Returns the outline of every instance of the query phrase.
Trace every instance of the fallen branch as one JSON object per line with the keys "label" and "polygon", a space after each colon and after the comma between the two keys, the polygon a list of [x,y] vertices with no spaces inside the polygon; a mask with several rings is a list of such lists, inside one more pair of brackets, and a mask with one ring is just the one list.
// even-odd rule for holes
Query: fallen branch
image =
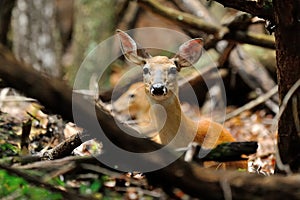
{"label": "fallen branch", "polygon": [[37,169],[51,171],[60,167],[61,166],[67,165],[69,163],[74,163],[74,165],[76,165],[80,163],[84,163],[95,164],[100,162],[97,160],[92,156],[80,156],[82,157],[76,156],[68,156],[66,157],[54,160],[44,160],[36,161],[32,163],[29,163],[25,165],[18,165],[12,166],[18,169],[31,169],[29,170]]}
{"label": "fallen branch", "polygon": [[44,154],[40,157],[43,159],[48,159],[52,160],[53,159],[57,159],[65,157],[71,155],[71,152],[82,143],[81,138],[81,133],[77,133],[68,138],[64,141],[62,142],[54,148],[46,151],[46,152],[42,153]]}
{"label": "fallen branch", "polygon": [[[229,57],[230,65],[233,69],[235,69],[243,80],[253,91],[257,93],[258,96],[263,94],[270,90],[276,86],[276,84],[270,76],[267,71],[260,62],[259,62],[250,56],[246,54],[244,50],[239,46],[237,46],[235,50],[231,52]],[[275,106],[279,99],[277,94],[276,94],[272,96],[272,100],[275,102],[271,104],[271,107],[267,102],[271,100],[266,101],[266,106],[267,106],[275,113],[277,113],[278,109],[274,108],[273,104],[275,104]]]}
{"label": "fallen branch", "polygon": [[155,0],[138,0],[138,3],[144,8],[163,16],[164,16],[180,25],[191,28],[204,31],[208,34],[212,34],[219,40],[225,39],[228,40],[233,40],[237,42],[246,43],[263,47],[273,49],[275,49],[275,41],[273,36],[251,33],[240,31],[231,32],[227,27],[217,26],[205,22],[204,20],[200,19],[193,15],[183,12],[179,11],[175,9],[164,6]]}
{"label": "fallen branch", "polygon": [[229,7],[242,11],[246,12],[255,16],[274,21],[274,14],[272,1],[265,0],[259,1],[252,0],[248,1],[242,0],[213,0],[221,4],[225,7]]}
{"label": "fallen branch", "polygon": [[220,31],[221,27],[206,23],[205,21],[200,19],[195,16],[188,13],[182,12],[172,8],[163,5],[157,1],[155,0],[138,0],[139,5],[149,10],[165,17],[182,25],[183,25],[201,30],[209,34],[218,34]]}
{"label": "fallen branch", "polygon": [[217,147],[211,150],[204,150],[208,152],[208,154],[204,157],[202,156],[200,152],[201,149],[199,149],[199,152],[195,154],[195,158],[197,162],[197,160],[206,161],[213,161],[222,162],[235,161],[244,160],[248,158],[243,158],[244,155],[248,155],[256,153],[258,146],[257,142],[232,142],[230,143],[226,143],[218,145]]}
{"label": "fallen branch", "polygon": [[195,143],[191,143],[187,148],[184,148],[181,150],[185,151],[185,155],[184,160],[190,162],[190,161],[194,161],[199,163],[203,163],[205,161],[227,162],[234,161],[247,160],[246,156],[252,154],[256,153],[258,146],[257,142],[231,142],[229,143],[224,143],[219,145],[213,149],[208,149],[202,148],[199,144]]}

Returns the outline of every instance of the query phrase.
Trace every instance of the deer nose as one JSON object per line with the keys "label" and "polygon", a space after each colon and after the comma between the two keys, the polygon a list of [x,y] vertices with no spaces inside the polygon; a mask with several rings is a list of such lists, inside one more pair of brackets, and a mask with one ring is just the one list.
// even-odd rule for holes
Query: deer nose
{"label": "deer nose", "polygon": [[167,89],[164,84],[160,83],[155,83],[157,84],[153,84],[150,89],[151,94],[154,95],[160,96],[168,94],[167,93]]}

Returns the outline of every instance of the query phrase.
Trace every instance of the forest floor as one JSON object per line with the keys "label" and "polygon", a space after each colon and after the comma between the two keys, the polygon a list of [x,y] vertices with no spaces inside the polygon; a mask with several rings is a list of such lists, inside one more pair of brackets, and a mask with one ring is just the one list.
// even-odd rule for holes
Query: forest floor
{"label": "forest floor", "polygon": [[[0,164],[5,166],[10,165],[13,171],[0,169],[0,197],[4,199],[40,199],[44,197],[47,199],[61,199],[60,191],[66,191],[72,194],[78,194],[82,199],[92,197],[96,199],[185,199],[186,195],[179,190],[173,192],[173,197],[166,193],[160,188],[151,186],[144,175],[140,173],[121,173],[87,163],[77,164],[73,162],[75,156],[88,156],[92,153],[99,152],[102,144],[94,141],[82,145],[74,150],[73,154],[52,164],[46,161],[34,160],[25,162],[21,157],[36,155],[53,148],[70,136],[76,134],[80,129],[73,124],[63,121],[59,116],[45,114],[39,105],[32,100],[22,97],[12,95],[10,100],[3,101],[1,105],[0,122]],[[275,142],[276,136],[273,132],[273,116],[263,109],[259,109],[254,111],[245,111],[239,115],[228,120],[224,124],[238,141],[257,141],[259,145],[257,153],[249,156],[248,167],[249,173],[257,173],[264,176],[268,176],[274,173],[275,157]],[[25,173],[24,177],[16,172],[15,169]],[[52,185],[46,187],[38,184],[48,183]],[[55,187],[61,189],[56,191]],[[26,130],[27,126],[32,127]],[[229,111],[234,108],[228,108]]]}

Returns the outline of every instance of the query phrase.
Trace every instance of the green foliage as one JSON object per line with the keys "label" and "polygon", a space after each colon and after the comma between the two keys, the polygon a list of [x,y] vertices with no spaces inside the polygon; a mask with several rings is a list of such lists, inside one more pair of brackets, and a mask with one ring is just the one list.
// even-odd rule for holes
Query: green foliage
{"label": "green foliage", "polygon": [[102,181],[98,180],[96,180],[89,185],[81,185],[80,189],[80,193],[84,195],[89,195],[97,193],[102,186],[103,185]]}
{"label": "green foliage", "polygon": [[61,194],[55,193],[53,193],[43,188],[40,188],[29,185],[25,180],[20,177],[13,176],[9,174],[4,170],[0,170],[0,198],[7,197],[8,199],[33,200],[41,200],[39,199],[48,200],[57,200],[62,199],[62,198]]}
{"label": "green foliage", "polygon": [[0,157],[3,158],[1,157],[13,156],[18,155],[19,151],[19,149],[15,146],[11,144],[7,143],[3,143],[5,144],[0,144]]}
{"label": "green foliage", "polygon": [[104,187],[104,183],[111,180],[110,176],[104,175],[99,179],[96,179],[91,181],[82,183],[82,184],[79,189],[80,194],[85,196],[89,196],[95,198],[95,199],[110,200],[120,200],[124,199],[124,196],[119,192],[115,191],[115,189],[114,188],[110,188]]}
{"label": "green foliage", "polygon": [[55,178],[51,180],[50,181],[49,183],[54,185],[59,186],[65,187],[66,185],[64,181],[63,181],[58,177]]}

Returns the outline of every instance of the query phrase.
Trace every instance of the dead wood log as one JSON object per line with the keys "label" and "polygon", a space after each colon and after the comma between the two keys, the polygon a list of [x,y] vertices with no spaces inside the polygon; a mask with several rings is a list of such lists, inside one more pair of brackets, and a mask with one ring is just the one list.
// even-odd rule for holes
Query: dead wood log
{"label": "dead wood log", "polygon": [[[204,169],[192,163],[185,163],[182,159],[178,159],[166,167],[156,171],[147,173],[147,177],[151,180],[153,184],[160,184],[166,189],[179,188],[183,191],[193,196],[205,199],[219,199],[224,198],[224,195],[229,194],[235,199],[241,198],[246,199],[280,199],[284,198],[293,199],[300,199],[298,191],[300,183],[300,175],[295,175],[287,177],[279,176],[263,177],[251,174],[226,171],[227,172],[218,172],[208,169]],[[72,102],[81,112],[81,116],[87,120],[79,125],[91,131],[96,130],[90,122],[94,115],[90,113],[95,107],[79,97],[72,100],[72,91],[63,82],[53,79],[49,79],[40,75],[39,73],[17,61],[12,54],[2,46],[0,46],[0,77],[13,87],[38,100],[48,108],[57,113],[62,115],[65,119],[73,120],[72,107]],[[153,151],[155,149],[159,148],[159,145],[146,139],[136,138],[124,133],[116,124],[112,117],[96,107],[98,119],[105,133],[109,133],[109,139],[121,148],[137,152]],[[162,162],[167,157],[172,157],[175,155],[167,150],[164,150],[160,157],[139,157],[139,162],[155,164]],[[126,167],[134,169],[134,166],[126,166],[126,158],[120,160]],[[104,151],[106,156],[111,156],[115,152]],[[123,131],[130,128],[122,127]],[[104,149],[106,148],[104,143],[103,145]]]}
{"label": "dead wood log", "polygon": [[219,145],[213,149],[208,149],[202,148],[199,144],[195,143],[191,143],[187,148],[187,149],[185,153],[185,160],[188,161],[192,161],[192,160],[196,162],[202,163],[205,161],[229,162],[232,161],[247,160],[246,156],[252,154],[256,153],[258,146],[257,142],[231,142],[229,143],[223,143]]}

